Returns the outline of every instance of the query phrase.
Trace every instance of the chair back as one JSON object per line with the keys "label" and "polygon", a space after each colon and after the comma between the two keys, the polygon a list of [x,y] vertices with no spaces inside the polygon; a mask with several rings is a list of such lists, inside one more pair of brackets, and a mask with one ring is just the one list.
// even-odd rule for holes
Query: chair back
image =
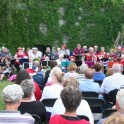
{"label": "chair back", "polygon": [[57,99],[58,98],[55,98],[51,99],[43,99],[42,102],[46,107],[53,107],[54,104]]}
{"label": "chair back", "polygon": [[93,81],[97,83],[101,86],[103,81],[101,80],[95,80]]}
{"label": "chair back", "polygon": [[89,97],[82,97],[83,99],[87,101],[90,107],[92,112],[97,113],[98,112],[102,112],[105,108],[105,101],[101,99],[97,98]]}
{"label": "chair back", "polygon": [[113,113],[117,111],[118,110],[114,109],[108,108],[109,109],[105,109],[102,114],[102,118],[106,118],[112,114]]}
{"label": "chair back", "polygon": [[98,96],[99,94],[95,92],[90,92],[86,91],[88,92],[83,91],[82,93],[82,97],[93,97],[98,98]]}
{"label": "chair back", "polygon": [[34,124],[42,124],[41,121],[40,117],[39,116],[35,114],[31,114],[31,115],[35,120]]}

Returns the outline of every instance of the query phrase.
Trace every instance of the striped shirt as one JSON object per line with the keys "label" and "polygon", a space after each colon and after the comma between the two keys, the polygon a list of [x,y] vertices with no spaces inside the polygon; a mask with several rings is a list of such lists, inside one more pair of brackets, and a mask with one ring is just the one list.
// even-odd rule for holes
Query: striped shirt
{"label": "striped shirt", "polygon": [[25,114],[21,115],[19,111],[0,111],[0,124],[34,124],[34,119],[31,115],[27,114]]}

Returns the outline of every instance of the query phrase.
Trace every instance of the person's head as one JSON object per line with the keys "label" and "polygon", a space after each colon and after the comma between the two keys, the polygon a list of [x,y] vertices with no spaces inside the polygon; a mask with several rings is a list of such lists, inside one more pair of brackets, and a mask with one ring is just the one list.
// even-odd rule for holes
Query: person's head
{"label": "person's head", "polygon": [[57,50],[57,52],[60,52],[61,48],[58,47]]}
{"label": "person's head", "polygon": [[20,85],[22,87],[24,94],[23,98],[30,98],[31,100],[31,97],[34,91],[34,82],[30,79],[25,79],[27,80],[23,80]]}
{"label": "person's head", "polygon": [[65,55],[61,54],[59,56],[59,60],[62,61],[64,56]]}
{"label": "person's head", "polygon": [[97,72],[101,71],[102,67],[101,63],[100,62],[96,62],[94,66],[96,72]]}
{"label": "person's head", "polygon": [[79,82],[76,78],[72,77],[69,77],[67,80],[66,78],[63,84],[63,87],[71,86],[72,87],[79,89]]}
{"label": "person's head", "polygon": [[23,80],[27,79],[31,79],[31,78],[28,72],[24,69],[25,70],[20,70],[17,75],[15,83],[20,85]]}
{"label": "person's head", "polygon": [[115,113],[111,115],[107,118],[105,120],[103,124],[124,124],[124,114],[116,112]]}
{"label": "person's head", "polygon": [[64,106],[66,110],[66,112],[75,112],[81,101],[82,94],[81,93],[78,89],[71,87],[68,86],[66,87],[61,91],[61,95],[60,96],[64,105]]}
{"label": "person's head", "polygon": [[17,49],[19,53],[24,51],[23,50],[21,47],[20,47],[17,48]]}
{"label": "person's head", "polygon": [[87,50],[87,46],[83,46],[83,49],[86,50]]}
{"label": "person's head", "polygon": [[24,94],[22,89],[20,85],[14,84],[11,85],[9,85],[4,88],[2,93],[3,97],[3,98],[5,105],[12,105],[10,106],[15,105],[17,105],[17,109],[18,107],[19,106],[22,99],[23,95]]}
{"label": "person's head", "polygon": [[61,47],[62,50],[65,50],[66,48],[66,44],[62,44]]}
{"label": "person's head", "polygon": [[94,74],[94,71],[91,69],[89,68],[85,70],[85,78],[88,79],[92,79]]}
{"label": "person's head", "polygon": [[36,47],[33,47],[32,50],[33,54],[36,54],[38,50]]}
{"label": "person's head", "polygon": [[54,60],[53,59],[50,63],[50,66],[52,70],[55,66],[57,66],[58,65],[56,61]]}
{"label": "person's head", "polygon": [[122,88],[121,90],[117,92],[116,99],[116,107],[117,111],[123,111],[124,113],[124,90]]}
{"label": "person's head", "polygon": [[105,48],[103,47],[101,47],[101,51],[104,52],[105,50]]}
{"label": "person's head", "polygon": [[69,71],[75,71],[77,68],[76,64],[73,62],[71,62],[68,68]]}
{"label": "person's head", "polygon": [[106,75],[109,76],[111,76],[113,73],[112,68],[108,68],[107,71]]}
{"label": "person's head", "polygon": [[81,49],[81,44],[77,44],[77,49]]}
{"label": "person's head", "polygon": [[89,49],[89,52],[93,52],[94,50],[93,46],[92,48],[91,46]]}
{"label": "person's head", "polygon": [[88,69],[88,65],[84,63],[80,66],[80,74],[84,74],[86,69]]}
{"label": "person's head", "polygon": [[98,46],[94,46],[94,50],[98,51],[96,50],[98,50]]}
{"label": "person's head", "polygon": [[120,46],[117,47],[117,52],[121,52],[122,47]]}
{"label": "person's head", "polygon": [[121,73],[122,72],[122,68],[121,64],[115,63],[114,65],[113,63],[112,69],[113,73]]}
{"label": "person's head", "polygon": [[64,74],[60,68],[56,66],[57,67],[55,67],[51,70],[50,75],[52,78],[52,83],[63,83],[64,79]]}
{"label": "person's head", "polygon": [[51,52],[50,47],[47,47],[46,50],[46,52]]}

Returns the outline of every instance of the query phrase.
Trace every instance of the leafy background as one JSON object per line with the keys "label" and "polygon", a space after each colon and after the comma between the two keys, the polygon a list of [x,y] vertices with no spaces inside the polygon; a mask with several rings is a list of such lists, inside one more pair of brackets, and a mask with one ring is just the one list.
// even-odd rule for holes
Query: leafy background
{"label": "leafy background", "polygon": [[104,46],[108,48],[112,47],[113,43],[116,38],[118,33],[121,29],[124,22],[124,0],[0,0],[0,46],[5,45],[14,52],[18,46],[27,47],[31,47],[35,45],[50,45],[56,47],[63,43],[67,43],[67,46],[72,49],[76,46],[77,43],[81,43],[83,45],[91,46],[93,45]]}

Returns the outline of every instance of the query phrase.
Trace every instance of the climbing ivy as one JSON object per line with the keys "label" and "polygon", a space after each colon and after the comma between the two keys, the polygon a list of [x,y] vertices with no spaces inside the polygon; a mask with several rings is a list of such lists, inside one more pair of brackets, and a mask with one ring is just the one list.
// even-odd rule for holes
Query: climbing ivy
{"label": "climbing ivy", "polygon": [[89,46],[96,45],[108,47],[112,47],[113,42],[116,38],[119,30],[120,32],[123,23],[124,25],[124,0],[0,0],[0,46],[5,45],[13,51],[15,51],[18,46],[27,47],[31,47],[35,45],[46,45],[59,46],[63,41],[72,49],[77,45],[75,44],[80,43],[83,45],[87,45]]}

